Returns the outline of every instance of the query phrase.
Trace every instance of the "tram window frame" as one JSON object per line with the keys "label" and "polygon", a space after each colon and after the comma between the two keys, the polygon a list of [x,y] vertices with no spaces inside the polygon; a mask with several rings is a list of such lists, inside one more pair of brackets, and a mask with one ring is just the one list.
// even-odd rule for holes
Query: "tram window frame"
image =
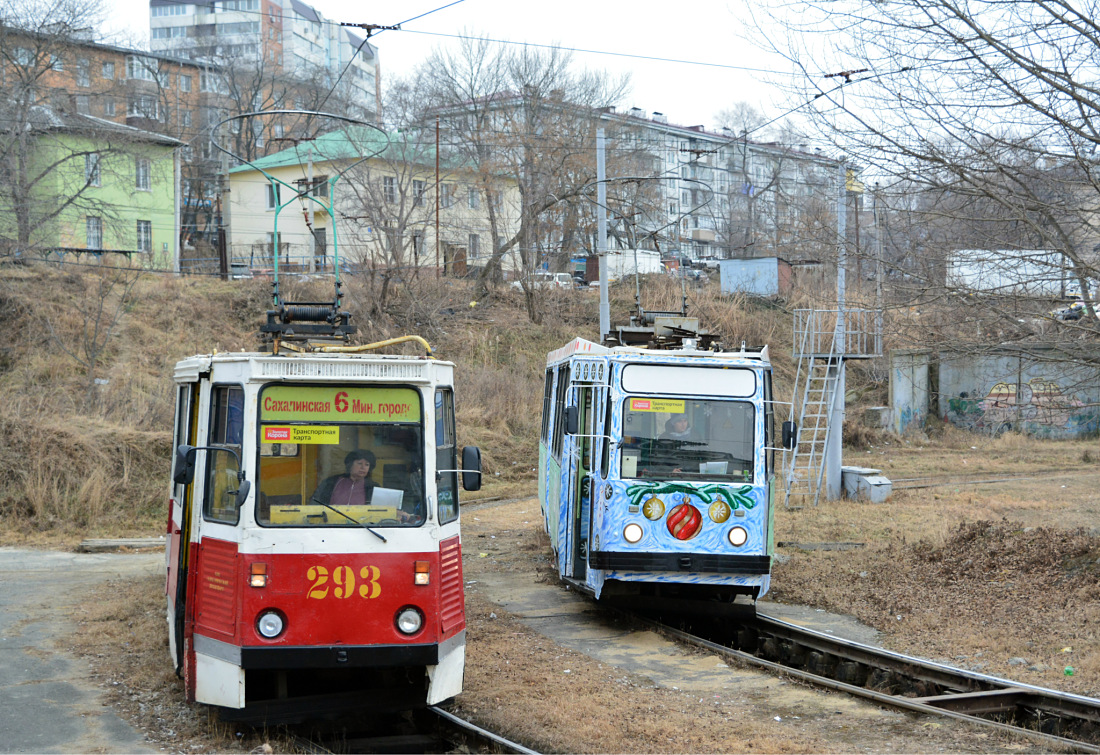
{"label": "tram window frame", "polygon": [[557,382],[555,388],[554,412],[551,430],[551,455],[556,461],[561,462],[564,436],[564,415],[566,395],[571,375],[571,367],[568,362],[560,365],[555,369]]}
{"label": "tram window frame", "polygon": [[[236,495],[229,496],[230,480],[235,491],[240,470],[231,468],[241,457],[243,446],[245,393],[243,384],[220,383],[211,385],[209,405],[210,411],[207,430],[207,446],[220,447],[236,450],[237,454],[206,451],[206,466],[203,499],[203,518],[208,521],[231,525],[239,524],[241,508],[236,505]],[[230,397],[235,391],[239,397],[239,419],[237,443],[227,442],[226,436],[230,432],[232,400],[220,401],[221,396]],[[230,505],[216,506],[216,498],[219,492],[217,483],[219,474],[226,487],[220,492],[223,499],[231,501]],[[227,516],[231,510],[232,516]]]}
{"label": "tram window frame", "polygon": [[604,405],[605,415],[601,440],[602,445],[601,452],[601,475],[602,479],[606,480],[608,476],[611,459],[610,449],[611,445],[611,436],[614,402],[611,395],[611,390],[610,385],[604,388]]}
{"label": "tram window frame", "polygon": [[550,425],[550,411],[552,406],[553,386],[553,368],[548,368],[545,372],[545,378],[540,437],[544,444],[547,444]]}
{"label": "tram window frame", "polygon": [[[453,388],[438,387],[433,401],[436,450],[436,470],[453,470],[446,472],[437,472],[436,494],[438,518],[441,525],[448,524],[459,518],[459,486]],[[451,487],[451,504],[444,505],[443,494],[445,487]]]}
{"label": "tram window frame", "polygon": [[[263,528],[281,529],[354,528],[359,524],[336,517],[320,523],[295,521],[283,522],[272,521],[271,511],[265,511],[265,481],[264,462],[284,458],[300,458],[302,463],[320,464],[320,459],[309,460],[302,444],[297,444],[294,453],[286,456],[264,455],[262,436],[264,426],[273,424],[304,427],[321,425],[337,427],[342,439],[347,431],[359,432],[364,427],[373,428],[370,434],[372,443],[369,447],[344,443],[335,445],[339,450],[335,456],[327,458],[325,468],[319,468],[311,489],[316,490],[325,480],[338,475],[343,466],[341,460],[347,452],[365,449],[373,453],[379,451],[379,443],[384,446],[392,442],[393,434],[412,429],[419,439],[417,457],[411,460],[420,471],[417,477],[409,476],[406,482],[419,488],[418,521],[397,524],[369,523],[370,527],[402,529],[415,529],[425,526],[429,520],[425,469],[427,462],[427,434],[433,431],[428,424],[424,398],[420,389],[412,384],[361,385],[339,384],[342,386],[407,390],[416,402],[419,420],[415,422],[404,422],[304,420],[289,420],[277,417],[263,417],[262,409],[258,411],[255,430],[256,448],[254,459],[256,473],[254,514],[256,523]],[[405,485],[386,485],[387,474],[386,459],[379,453],[369,475],[377,486],[409,490]],[[256,406],[263,407],[266,392],[275,387],[285,387],[286,383],[269,383],[261,387]],[[331,384],[309,383],[294,383],[293,388],[334,388]],[[274,501],[270,505],[289,506],[297,505]],[[300,502],[308,503],[304,493]]]}
{"label": "tram window frame", "polygon": [[[651,395],[625,394],[619,403],[623,420],[622,435],[623,441],[619,446],[619,479],[672,479],[675,474],[690,479],[713,479],[725,484],[760,484],[756,474],[756,461],[759,452],[756,430],[757,405],[752,398],[723,396],[704,398],[696,395],[689,398],[667,397],[672,400],[695,404],[690,414],[693,429],[696,425],[696,412],[705,404],[735,404],[748,413],[747,421],[741,426],[749,430],[747,439],[734,441],[749,445],[750,456],[734,456],[728,451],[722,452],[730,456],[730,461],[742,461],[748,468],[742,470],[742,477],[738,478],[735,473],[719,475],[710,473],[686,471],[648,474],[642,469],[643,448],[659,449],[666,441],[659,436],[664,432],[658,428],[664,424],[658,421],[652,426],[655,431],[653,437],[638,435],[628,436],[627,418],[631,411],[629,402],[634,399],[652,399]],[[627,450],[637,451],[638,474],[626,475],[624,456]],[[672,462],[664,460],[656,465],[651,461],[643,468],[648,471],[656,467],[672,467]],[[699,450],[709,454],[718,450],[708,447]],[[712,434],[707,434],[708,446],[714,439]],[[624,440],[629,436],[633,439],[628,447]],[[665,457],[666,453],[659,453],[658,457]]]}
{"label": "tram window frame", "polygon": [[765,479],[771,479],[774,474],[775,466],[775,451],[772,440],[774,436],[774,405],[772,393],[773,388],[772,381],[772,373],[768,370],[763,376],[764,420],[764,438],[763,447],[765,451]]}
{"label": "tram window frame", "polygon": [[[190,436],[191,402],[193,383],[177,384],[176,411],[174,435],[175,442],[173,448],[173,466],[175,463],[175,449],[181,445],[188,443]],[[177,483],[172,484],[176,487],[180,487]],[[176,472],[173,467],[173,477]]]}

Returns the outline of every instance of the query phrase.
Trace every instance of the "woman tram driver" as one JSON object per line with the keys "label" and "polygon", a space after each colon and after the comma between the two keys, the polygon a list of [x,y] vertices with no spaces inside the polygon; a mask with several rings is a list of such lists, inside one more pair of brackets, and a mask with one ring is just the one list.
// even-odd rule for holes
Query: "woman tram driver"
{"label": "woman tram driver", "polygon": [[370,450],[355,450],[346,455],[344,461],[346,473],[324,479],[309,500],[324,504],[346,506],[362,506],[370,504],[375,483],[368,477],[376,464],[376,456]]}
{"label": "woman tram driver", "polygon": [[[325,479],[311,497],[310,501],[333,506],[363,506],[371,504],[374,490],[378,485],[369,477],[376,465],[376,456],[370,450],[355,450],[346,455],[344,461],[346,472]],[[399,521],[403,524],[417,524],[424,518],[419,508],[423,503],[419,501],[409,501],[417,509],[411,512],[400,509],[396,513]]]}

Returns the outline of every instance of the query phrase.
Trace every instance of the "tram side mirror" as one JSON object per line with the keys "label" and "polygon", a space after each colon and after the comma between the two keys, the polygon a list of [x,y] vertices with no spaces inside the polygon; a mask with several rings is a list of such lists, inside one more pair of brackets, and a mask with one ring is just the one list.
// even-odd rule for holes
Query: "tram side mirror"
{"label": "tram side mirror", "polygon": [[784,421],[781,428],[782,436],[782,444],[783,448],[789,450],[794,449],[797,443],[797,437],[798,433],[797,424],[792,421]]}
{"label": "tram side mirror", "polygon": [[251,486],[250,481],[242,479],[239,480],[238,489],[236,493],[236,503],[237,509],[241,507],[247,499]]}
{"label": "tram side mirror", "polygon": [[579,431],[579,413],[577,407],[565,407],[565,432],[568,434],[577,434]]}
{"label": "tram side mirror", "polygon": [[482,474],[481,453],[479,447],[467,446],[462,449],[462,481],[463,489],[467,491],[475,491],[480,490],[481,486]]}
{"label": "tram side mirror", "polygon": [[192,483],[194,477],[195,467],[195,448],[185,444],[181,444],[176,451],[173,481],[177,484],[187,485]]}

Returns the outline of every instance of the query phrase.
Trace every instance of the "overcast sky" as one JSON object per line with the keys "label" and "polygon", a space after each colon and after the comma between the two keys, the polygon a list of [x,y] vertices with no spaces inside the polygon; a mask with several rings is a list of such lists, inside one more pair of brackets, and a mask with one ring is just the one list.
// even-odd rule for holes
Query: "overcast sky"
{"label": "overcast sky", "polygon": [[[574,53],[576,63],[587,68],[632,73],[632,91],[621,107],[663,112],[672,124],[716,126],[715,113],[737,101],[744,101],[773,116],[782,112],[782,95],[766,83],[768,75],[761,70],[789,71],[782,59],[766,56],[747,39],[756,36],[741,0],[733,2],[632,0],[558,0],[552,3],[518,2],[514,0],[465,0],[404,25],[404,31],[386,31],[371,39],[380,52],[383,77],[406,74],[434,47],[454,42],[447,36],[465,33],[507,41],[560,46],[616,54]],[[448,0],[307,0],[330,20],[391,26],[444,6]],[[148,42],[148,0],[104,0],[111,10],[109,27]],[[637,56],[686,62],[664,62],[624,56]]]}

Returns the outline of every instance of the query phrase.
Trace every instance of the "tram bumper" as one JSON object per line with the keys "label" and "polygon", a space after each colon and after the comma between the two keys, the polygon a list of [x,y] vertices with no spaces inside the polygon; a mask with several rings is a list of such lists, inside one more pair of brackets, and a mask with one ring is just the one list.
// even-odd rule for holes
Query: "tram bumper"
{"label": "tram bumper", "polygon": [[766,575],[770,573],[772,556],[766,555],[729,555],[708,553],[595,551],[590,555],[589,564],[592,568],[620,572],[687,572],[703,574],[742,575]]}

